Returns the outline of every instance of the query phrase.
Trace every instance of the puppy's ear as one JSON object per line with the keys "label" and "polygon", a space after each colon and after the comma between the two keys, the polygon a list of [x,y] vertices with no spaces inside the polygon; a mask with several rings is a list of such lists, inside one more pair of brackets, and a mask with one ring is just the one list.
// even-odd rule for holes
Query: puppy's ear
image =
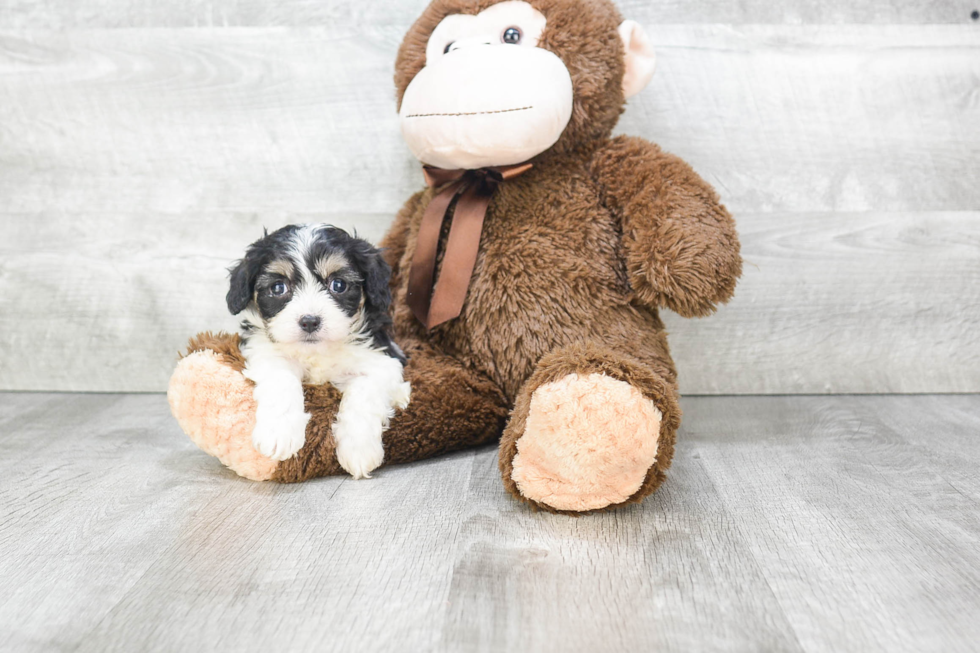
{"label": "puppy's ear", "polygon": [[261,268],[260,261],[250,251],[244,259],[240,260],[235,266],[230,269],[230,286],[226,298],[227,306],[232,315],[236,315],[243,311],[252,299],[255,283]]}
{"label": "puppy's ear", "polygon": [[363,288],[365,295],[365,302],[367,310],[381,314],[387,314],[391,301],[391,295],[389,285],[391,270],[381,253],[379,249],[362,239],[353,239],[352,246],[350,251],[352,262],[364,278]]}

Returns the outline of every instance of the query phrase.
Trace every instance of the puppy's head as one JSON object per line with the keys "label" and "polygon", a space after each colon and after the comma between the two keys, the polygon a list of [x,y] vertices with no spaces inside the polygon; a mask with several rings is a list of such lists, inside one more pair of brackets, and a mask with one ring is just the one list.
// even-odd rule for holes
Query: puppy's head
{"label": "puppy's head", "polygon": [[284,344],[338,342],[353,336],[370,336],[372,331],[383,330],[390,322],[387,313],[390,302],[389,280],[390,270],[378,250],[366,241],[352,237],[343,230],[326,225],[290,225],[265,236],[248,247],[244,258],[230,270],[230,286],[226,299],[230,312],[235,315],[245,311],[244,327],[247,332],[262,328],[271,341]]}

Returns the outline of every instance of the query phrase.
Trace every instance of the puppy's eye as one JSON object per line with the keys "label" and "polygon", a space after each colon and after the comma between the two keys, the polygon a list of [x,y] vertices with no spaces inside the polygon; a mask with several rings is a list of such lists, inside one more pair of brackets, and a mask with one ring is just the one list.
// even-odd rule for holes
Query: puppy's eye
{"label": "puppy's eye", "polygon": [[340,278],[336,278],[331,281],[329,287],[330,291],[336,294],[342,294],[347,290],[348,286],[347,282]]}
{"label": "puppy's eye", "polygon": [[443,53],[446,54],[448,53],[455,42],[451,41],[452,42],[447,43],[444,49]]}
{"label": "puppy's eye", "polygon": [[520,44],[522,37],[522,31],[517,27],[512,26],[505,29],[501,36],[501,42],[508,44]]}
{"label": "puppy's eye", "polygon": [[288,291],[288,287],[286,283],[282,281],[277,281],[272,285],[270,289],[270,293],[274,296],[282,296]]}

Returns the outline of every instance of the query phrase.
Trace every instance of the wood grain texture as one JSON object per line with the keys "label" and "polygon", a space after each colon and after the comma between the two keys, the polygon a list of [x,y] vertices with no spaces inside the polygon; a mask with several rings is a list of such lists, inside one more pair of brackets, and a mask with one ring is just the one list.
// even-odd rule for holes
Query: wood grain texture
{"label": "wood grain texture", "polygon": [[681,390],[690,394],[865,393],[969,392],[980,390],[980,212],[955,213],[745,214],[737,216],[746,267],[734,300],[709,318],[689,321],[664,311],[672,352],[679,368]]}
{"label": "wood grain texture", "polygon": [[0,474],[0,649],[15,651],[269,651],[624,651],[971,651],[980,633],[975,615],[980,576],[980,477],[980,395],[920,396],[688,398],[671,476],[661,490],[638,507],[579,518],[532,512],[502,490],[492,447],[380,471],[370,482],[328,478],[288,487],[240,480],[190,444],[172,421],[162,395],[0,394]]}
{"label": "wood grain texture", "polygon": [[[739,221],[747,265],[736,299],[707,320],[686,320],[664,312],[684,394],[725,394],[970,391],[980,387],[980,213],[896,214],[773,214],[744,214]],[[212,214],[198,215],[74,215],[68,224],[57,216],[20,216],[7,227],[8,244],[0,244],[0,297],[6,297],[0,329],[0,388],[115,391],[155,391],[165,388],[177,354],[191,333],[210,328],[236,329],[236,324],[225,308],[226,268],[265,227],[274,228],[290,220],[333,222],[377,239],[387,220],[386,216],[297,215],[270,221],[253,214]]]}
{"label": "wood grain texture", "polygon": [[[358,36],[327,29],[112,30],[0,35],[0,96],[12,99],[0,104],[0,191],[4,212],[85,211],[145,211],[171,213],[206,211],[393,213],[421,184],[419,167],[401,140],[393,102],[392,65],[402,30],[366,26]],[[688,160],[722,195],[735,213],[766,211],[820,212],[977,210],[980,205],[980,171],[972,163],[980,152],[980,28],[950,26],[905,27],[655,26],[650,28],[661,57],[654,83],[629,104],[618,131],[646,137]]]}
{"label": "wood grain texture", "polygon": [[0,156],[0,190],[5,212],[89,211],[183,214],[202,211],[229,210],[261,213],[392,212],[423,179],[400,137],[392,97],[391,66],[399,35],[376,30],[369,40],[320,29],[219,29],[215,30],[121,30],[3,37],[0,41],[0,96],[17,99],[0,105],[0,137],[6,146]]}
{"label": "wood grain texture", "polygon": [[720,494],[692,451],[683,447],[675,454],[668,483],[640,506],[605,514],[575,518],[532,512],[517,504],[502,490],[495,452],[477,456],[453,574],[442,641],[444,651],[550,651],[561,652],[710,650],[715,651],[801,651],[794,633],[776,602],[737,525],[723,506]]}
{"label": "wood grain texture", "polygon": [[[77,0],[67,5],[56,0],[4,0],[0,5],[0,24],[15,29],[128,28],[136,27],[293,26],[327,25],[355,29],[364,24],[395,25],[406,29],[427,4],[428,0],[285,0],[273,3],[256,0],[174,0],[164,3],[149,3],[130,0]],[[651,25],[686,23],[771,24],[969,24],[976,4],[966,0],[894,0],[870,2],[855,2],[844,0],[799,0],[775,3],[764,0],[744,0],[736,3],[723,0],[657,0],[617,0],[623,16]]]}
{"label": "wood grain texture", "polygon": [[[434,461],[385,484],[354,484],[338,477],[296,486],[257,484],[240,479],[197,450],[178,430],[162,395],[43,395],[21,408],[17,424],[5,423],[3,444],[16,460],[3,459],[4,480],[0,496],[0,650],[30,651],[61,647],[79,650],[258,650],[258,642],[271,650],[363,650],[366,643],[383,650],[430,650],[441,628],[444,598],[449,582],[460,502],[465,498],[472,453]],[[355,490],[356,501],[348,500],[348,485]],[[390,518],[400,514],[397,528]]]}
{"label": "wood grain texture", "polygon": [[[400,204],[421,185],[419,168],[400,139],[392,98],[391,65],[404,28],[385,22],[383,5],[324,3],[324,9],[357,18],[358,28],[73,29],[63,32],[25,30],[0,33],[0,255],[0,389],[163,390],[178,348],[195,331],[234,326],[222,307],[224,269],[264,227],[324,218],[377,239]],[[660,55],[658,75],[625,112],[619,132],[642,135],[687,159],[721,194],[740,222],[748,265],[734,303],[709,320],[693,322],[667,317],[685,393],[884,392],[964,392],[980,390],[977,338],[980,317],[978,211],[980,204],[980,32],[972,26],[648,25]]]}
{"label": "wood grain texture", "polygon": [[57,213],[8,215],[3,226],[6,240],[0,243],[0,380],[1,389],[85,391],[164,391],[178,355],[191,335],[203,330],[236,330],[239,324],[226,309],[227,268],[244,253],[247,244],[262,236],[263,228],[274,229],[291,222],[329,222],[377,241],[387,226],[388,215],[210,213],[169,214]]}
{"label": "wood grain texture", "polygon": [[[976,468],[980,428],[980,405],[976,396],[962,397],[706,398],[688,413],[687,430],[707,472],[724,491],[725,505],[744,531],[757,534],[748,545],[804,650],[833,650],[843,644],[854,650],[904,650],[972,650],[980,631],[975,602],[980,586],[980,558]],[[948,458],[971,460],[973,482],[949,476]]]}

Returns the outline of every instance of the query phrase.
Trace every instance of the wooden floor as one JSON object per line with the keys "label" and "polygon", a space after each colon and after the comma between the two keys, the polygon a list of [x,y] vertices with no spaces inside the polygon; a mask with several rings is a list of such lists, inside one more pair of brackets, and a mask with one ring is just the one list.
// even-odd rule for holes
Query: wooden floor
{"label": "wooden floor", "polygon": [[669,482],[643,505],[613,513],[574,518],[532,512],[509,498],[501,488],[492,447],[383,471],[367,482],[332,478],[289,487],[241,480],[199,451],[180,433],[160,395],[0,394],[0,651],[509,651],[976,651],[980,632],[980,395],[690,398],[684,401],[685,422]]}

